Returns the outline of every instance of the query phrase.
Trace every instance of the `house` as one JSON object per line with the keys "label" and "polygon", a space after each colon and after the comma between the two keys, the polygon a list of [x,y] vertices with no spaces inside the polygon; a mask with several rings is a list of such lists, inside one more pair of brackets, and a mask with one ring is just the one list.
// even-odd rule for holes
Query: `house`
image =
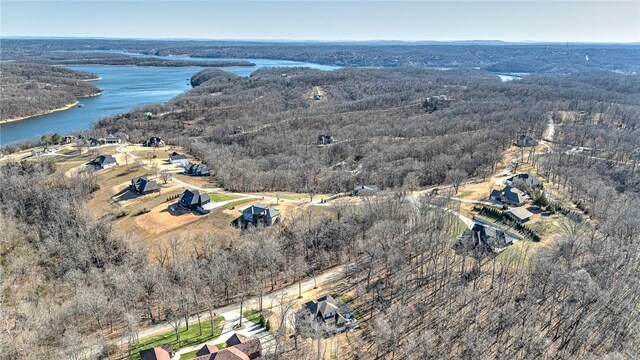
{"label": "house", "polygon": [[64,144],[68,144],[76,140],[75,136],[72,135],[62,136],[61,143]]}
{"label": "house", "polygon": [[179,201],[179,205],[185,208],[192,210],[198,210],[198,207],[201,207],[206,204],[210,203],[210,198],[208,194],[202,194],[197,190],[185,190],[180,196]]}
{"label": "house", "polygon": [[105,169],[116,166],[118,165],[116,159],[111,155],[101,155],[95,158],[96,159],[91,160],[89,164],[94,166],[97,169]]}
{"label": "house", "polygon": [[507,203],[513,206],[522,206],[527,202],[529,198],[524,192],[519,189],[510,186],[506,186],[503,190],[503,196],[502,201]]}
{"label": "house", "polygon": [[313,320],[318,322],[325,326],[325,329],[328,334],[333,334],[345,331],[357,327],[357,322],[353,316],[353,311],[343,302],[329,295],[318,298],[316,301],[310,301],[304,304],[303,307],[296,316],[296,326],[299,331],[306,317],[310,316]]}
{"label": "house", "polygon": [[155,347],[151,349],[144,350],[140,352],[140,360],[170,360],[174,356],[174,352],[171,344],[170,343]]}
{"label": "house", "polygon": [[530,136],[526,134],[523,134],[519,135],[515,142],[516,146],[521,147],[533,147],[537,146],[538,142]]}
{"label": "house", "polygon": [[150,137],[150,138],[144,141],[143,141],[142,145],[145,147],[161,147],[165,146],[165,142],[159,137]]}
{"label": "house", "polygon": [[122,138],[119,136],[112,134],[110,134],[103,138],[101,138],[99,139],[100,143],[105,144],[119,144],[122,142]]}
{"label": "house", "polygon": [[99,140],[100,139],[92,138],[88,138],[87,141],[89,145],[89,146],[94,147],[99,146],[101,144]]}
{"label": "house", "polygon": [[332,136],[328,135],[319,135],[317,140],[317,144],[320,145],[326,145],[331,144],[334,142],[334,138]]}
{"label": "house", "polygon": [[152,180],[148,180],[146,176],[140,176],[142,177],[137,177],[131,180],[130,189],[135,192],[141,195],[145,195],[154,192],[159,192],[160,188],[156,181]]}
{"label": "house", "polygon": [[225,343],[226,347],[220,351],[217,346],[205,344],[201,349],[196,352],[196,360],[219,360],[234,359],[251,360],[259,358],[262,356],[262,347],[259,339],[250,339],[242,335],[235,333]]}
{"label": "house", "polygon": [[240,134],[244,133],[244,128],[241,126],[236,126],[233,131],[233,135]]}
{"label": "house", "polygon": [[250,223],[256,226],[259,224],[261,224],[265,226],[269,226],[280,223],[280,212],[276,209],[272,207],[267,207],[266,205],[259,204],[255,205],[252,205],[241,210],[243,215],[241,217],[242,221],[245,225]]}
{"label": "house", "polygon": [[536,177],[532,175],[527,173],[523,173],[510,177],[506,179],[505,183],[510,186],[514,186],[523,185],[524,188],[534,189],[535,188],[539,189],[543,188],[543,184]]}
{"label": "house", "polygon": [[315,94],[313,97],[313,99],[317,101],[317,100],[321,100],[322,98],[323,97],[319,94]]}
{"label": "house", "polygon": [[376,185],[355,185],[352,190],[351,195],[353,196],[357,196],[372,195],[379,191],[379,187]]}
{"label": "house", "polygon": [[45,152],[45,150],[43,149],[35,149],[31,151],[31,155],[34,156],[39,156],[44,154]]}
{"label": "house", "polygon": [[466,229],[459,238],[454,246],[455,253],[462,255],[471,255],[479,259],[492,254],[506,247],[512,243],[512,240],[506,236],[505,232],[499,229],[475,223],[471,229]]}
{"label": "house", "polygon": [[198,164],[189,164],[186,168],[184,172],[184,174],[192,176],[209,176],[211,175],[207,165],[202,163]]}
{"label": "house", "polygon": [[495,201],[499,201],[503,203],[506,203],[512,206],[521,206],[525,204],[529,200],[529,196],[525,194],[522,190],[511,186],[505,186],[502,191],[495,189],[490,193],[490,199]]}
{"label": "house", "polygon": [[173,165],[184,167],[186,168],[189,164],[188,158],[184,155],[176,153],[178,152],[173,152],[169,157],[169,162]]}
{"label": "house", "polygon": [[524,207],[513,207],[515,208],[511,208],[506,212],[509,214],[519,222],[519,223],[523,223],[528,221],[533,215],[533,213],[532,213]]}

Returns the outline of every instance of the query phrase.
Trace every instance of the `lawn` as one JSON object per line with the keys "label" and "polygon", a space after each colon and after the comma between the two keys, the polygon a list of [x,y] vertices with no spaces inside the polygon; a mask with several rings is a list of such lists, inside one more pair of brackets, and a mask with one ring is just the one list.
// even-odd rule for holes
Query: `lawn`
{"label": "lawn", "polygon": [[219,202],[233,200],[238,198],[238,196],[232,194],[218,193],[208,193],[209,196],[212,202]]}
{"label": "lawn", "polygon": [[249,321],[256,324],[259,324],[261,315],[260,311],[256,309],[252,309],[244,312],[243,311],[243,316]]}
{"label": "lawn", "polygon": [[214,320],[214,328],[212,333],[211,324],[210,320],[203,320],[201,334],[200,336],[200,329],[197,323],[190,324],[189,330],[186,330],[186,326],[180,327],[180,342],[176,339],[175,332],[172,330],[162,334],[142,339],[139,344],[135,345],[132,350],[132,360],[140,360],[139,352],[143,350],[150,349],[167,343],[171,343],[175,351],[185,347],[201,344],[218,337],[222,334],[224,319],[222,316],[217,316]]}
{"label": "lawn", "polygon": [[254,202],[257,200],[253,198],[243,198],[245,199],[240,199],[236,201],[233,201],[225,205],[227,206],[224,206],[228,209],[232,207],[233,207],[247,203]]}

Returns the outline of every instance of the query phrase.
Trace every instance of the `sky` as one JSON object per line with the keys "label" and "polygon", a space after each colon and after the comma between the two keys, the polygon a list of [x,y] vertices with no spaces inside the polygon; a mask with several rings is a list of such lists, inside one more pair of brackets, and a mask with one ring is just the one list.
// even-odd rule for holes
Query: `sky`
{"label": "sky", "polygon": [[534,0],[484,1],[334,1],[328,0],[276,1],[269,0],[255,1],[160,1],[142,0],[134,1],[112,0],[58,1],[0,0],[0,36],[154,38],[275,40],[437,40],[441,41],[466,40],[536,41],[571,42],[640,42],[640,1],[538,1]]}

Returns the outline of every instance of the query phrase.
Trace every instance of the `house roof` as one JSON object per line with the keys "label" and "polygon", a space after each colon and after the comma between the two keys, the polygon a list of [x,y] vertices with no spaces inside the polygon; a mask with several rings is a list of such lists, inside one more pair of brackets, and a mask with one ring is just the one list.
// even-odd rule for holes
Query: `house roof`
{"label": "house roof", "polygon": [[509,209],[508,213],[510,213],[514,216],[519,220],[526,220],[533,216],[533,214],[524,207],[517,207]]}
{"label": "house roof", "polygon": [[105,165],[113,164],[117,163],[116,159],[111,155],[100,155],[91,161],[91,163],[104,166]]}
{"label": "house roof", "polygon": [[220,350],[215,345],[205,345],[195,354],[197,355],[196,360],[246,360],[255,359],[261,356],[262,347],[259,339],[250,339],[242,335],[234,334],[227,342],[227,348]]}
{"label": "house roof", "polygon": [[219,349],[214,345],[205,344],[196,354],[197,358],[198,357],[215,353],[219,351]]}
{"label": "house roof", "polygon": [[226,342],[226,346],[229,347],[244,343],[245,341],[246,343],[249,339],[245,336],[237,333],[234,333]]}
{"label": "house roof", "polygon": [[528,186],[533,187],[540,186],[541,182],[536,177],[532,175],[527,173],[522,173],[524,174],[519,174],[511,177],[506,180],[513,182],[516,181],[520,181],[524,183]]}
{"label": "house roof", "polygon": [[199,164],[189,164],[186,169],[187,174],[200,173],[205,173],[209,172],[208,166],[206,164],[202,163],[197,163]]}
{"label": "house roof", "polygon": [[250,359],[254,359],[261,356],[262,347],[259,339],[248,339],[240,344],[234,346],[231,348],[235,348],[239,350],[243,353],[247,355]]}
{"label": "house roof", "polygon": [[186,189],[180,197],[180,202],[191,205],[196,205],[200,203],[204,203],[210,201],[210,198],[208,194],[201,194],[198,190],[194,190]]}
{"label": "house roof", "polygon": [[473,255],[480,257],[488,253],[492,253],[495,248],[500,248],[505,247],[508,243],[505,232],[499,229],[475,223],[473,227],[464,231],[464,232],[459,238],[456,248],[456,252],[467,252],[471,251]]}
{"label": "house roof", "polygon": [[177,153],[178,152],[173,152],[169,157],[169,158],[171,161],[178,160],[184,160],[188,159],[187,156]]}
{"label": "house roof", "polygon": [[355,185],[353,188],[354,191],[365,190],[378,191],[379,189],[380,188],[376,185],[366,185],[363,184],[359,185]]}
{"label": "house roof", "polygon": [[274,217],[280,215],[280,213],[278,209],[271,207],[269,207],[263,204],[256,204],[247,207],[241,210],[244,213],[249,213],[253,215],[269,215],[270,217]]}
{"label": "house roof", "polygon": [[[304,307],[316,317],[321,317],[326,322],[333,322],[336,324],[347,321],[343,318],[343,313],[352,311],[343,302],[336,299],[329,295],[327,295],[317,299],[316,301],[309,301],[302,306]],[[331,318],[324,318],[329,314],[335,312],[336,314]]]}
{"label": "house roof", "polygon": [[170,352],[172,347],[166,347],[164,344],[163,346],[153,347],[155,348],[145,350],[140,352],[140,360],[171,360],[171,356]]}
{"label": "house roof", "polygon": [[502,196],[502,192],[501,191],[497,189],[493,189],[490,194],[490,197],[494,197],[498,198]]}
{"label": "house roof", "polygon": [[510,186],[506,186],[503,191],[503,195],[508,201],[520,204],[526,202],[527,198],[526,194],[522,191],[516,188]]}

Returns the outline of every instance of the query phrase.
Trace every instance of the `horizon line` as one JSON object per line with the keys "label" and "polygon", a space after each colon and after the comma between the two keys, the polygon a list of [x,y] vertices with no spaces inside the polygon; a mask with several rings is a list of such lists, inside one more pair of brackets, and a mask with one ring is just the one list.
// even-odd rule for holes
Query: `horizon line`
{"label": "horizon line", "polygon": [[0,35],[0,39],[59,39],[82,40],[127,40],[131,41],[142,40],[169,41],[198,41],[243,42],[258,42],[267,43],[271,42],[284,43],[358,43],[384,42],[415,43],[423,43],[427,42],[436,43],[460,43],[465,42],[488,43],[517,44],[602,44],[637,45],[640,41],[623,42],[621,41],[574,41],[568,40],[564,41],[554,40],[512,40],[486,39],[473,39],[441,40],[425,39],[419,40],[397,39],[324,39],[283,39],[279,38],[267,39],[229,38],[193,38],[181,37],[175,38],[155,37],[120,37],[98,36],[60,36],[26,35]]}

